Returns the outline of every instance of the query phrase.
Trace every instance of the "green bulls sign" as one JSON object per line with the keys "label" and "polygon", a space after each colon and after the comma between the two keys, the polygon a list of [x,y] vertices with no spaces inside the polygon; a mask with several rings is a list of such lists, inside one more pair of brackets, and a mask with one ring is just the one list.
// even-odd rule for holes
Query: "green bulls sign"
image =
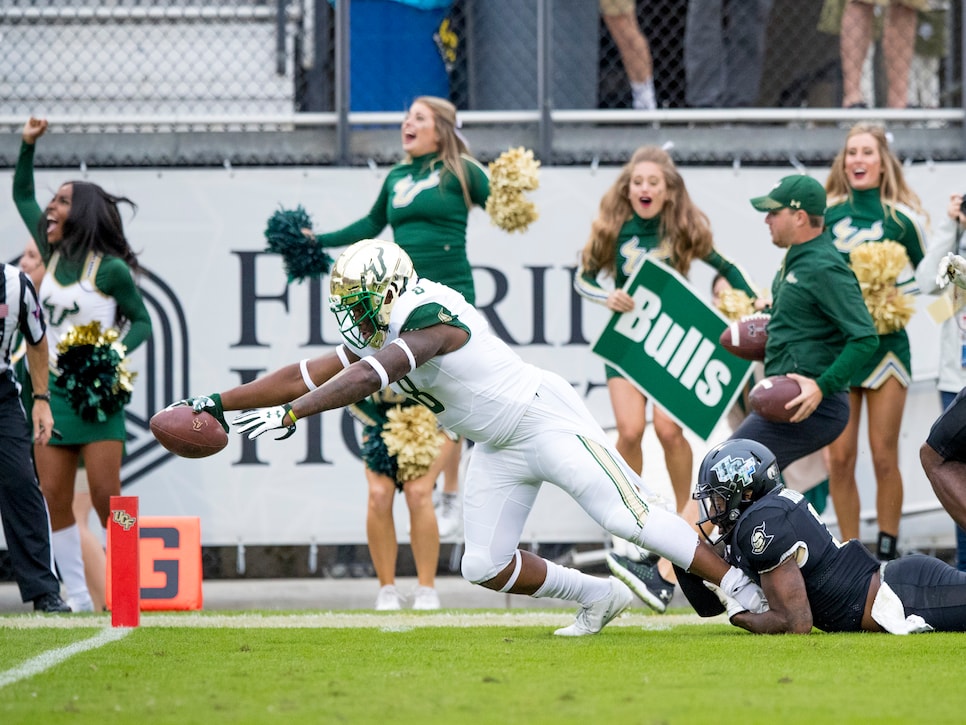
{"label": "green bulls sign", "polygon": [[639,270],[627,283],[625,290],[635,300],[635,310],[621,314],[614,314],[591,349],[641,389],[646,396],[666,410],[680,424],[706,441],[720,420],[729,410],[751,374],[752,363],[734,356],[719,345],[718,340],[727,323],[721,315],[696,295],[686,280],[670,267],[646,257]]}

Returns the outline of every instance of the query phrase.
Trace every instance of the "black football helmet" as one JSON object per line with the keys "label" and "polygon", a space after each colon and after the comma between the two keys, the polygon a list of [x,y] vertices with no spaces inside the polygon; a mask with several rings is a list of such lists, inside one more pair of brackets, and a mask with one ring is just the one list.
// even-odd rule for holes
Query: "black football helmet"
{"label": "black football helmet", "polygon": [[701,464],[693,498],[699,502],[703,516],[697,523],[701,525],[709,522],[717,527],[719,536],[710,543],[716,544],[730,532],[745,509],[751,504],[776,488],[784,486],[775,455],[765,446],[749,439],[730,439],[716,446],[706,455]]}

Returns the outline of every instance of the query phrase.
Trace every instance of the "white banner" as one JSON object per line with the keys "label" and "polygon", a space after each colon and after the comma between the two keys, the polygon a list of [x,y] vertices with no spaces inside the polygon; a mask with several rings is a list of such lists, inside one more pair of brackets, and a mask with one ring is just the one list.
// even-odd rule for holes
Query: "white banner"
{"label": "white banner", "polygon": [[[204,545],[344,543],[365,542],[366,488],[353,423],[339,410],[300,423],[297,433],[286,441],[248,442],[233,434],[227,450],[205,460],[183,460],[169,455],[155,443],[146,426],[151,414],[173,400],[223,390],[286,363],[327,352],[339,339],[326,305],[328,279],[287,286],[280,258],[264,253],[264,223],[278,207],[305,206],[319,231],[335,229],[366,214],[376,196],[385,171],[329,168],[237,170],[87,170],[86,178],[139,203],[138,213],[124,222],[145,271],[141,284],[154,321],[153,339],[132,356],[138,376],[130,412],[128,458],[124,467],[125,493],[139,496],[142,515],[199,515]],[[475,267],[478,303],[495,327],[527,360],[562,373],[585,398],[593,414],[606,428],[614,424],[601,362],[588,348],[609,317],[603,307],[582,301],[572,290],[572,275],[602,195],[618,169],[542,168],[540,189],[532,195],[541,216],[526,234],[507,234],[494,227],[482,210],[472,212],[467,253]],[[710,215],[718,249],[744,267],[762,287],[768,287],[782,255],[771,243],[763,215],[753,210],[747,199],[765,193],[788,169],[683,169],[692,198]],[[918,448],[939,408],[932,385],[913,387],[902,436],[902,461],[907,506],[936,503],[918,462]],[[545,485],[524,537],[538,541],[602,541],[605,535],[567,497]],[[960,190],[963,164],[909,168],[909,178],[937,222],[950,192]],[[916,380],[935,376],[939,331],[923,311],[910,326]],[[11,202],[0,208],[4,260],[17,258],[28,235]],[[649,431],[646,444],[645,483],[653,489],[670,496],[662,454]],[[943,512],[929,524],[903,523],[903,536],[918,536],[917,542],[951,541],[952,526]],[[45,204],[60,183],[83,175],[77,170],[38,171],[38,200]],[[874,505],[874,482],[864,440],[859,475],[864,509]],[[699,295],[710,296],[711,269],[697,262],[690,277]],[[406,540],[406,507],[398,496],[396,512],[400,538]],[[695,440],[695,468],[712,438],[707,444]],[[824,182],[824,169],[814,175]]]}

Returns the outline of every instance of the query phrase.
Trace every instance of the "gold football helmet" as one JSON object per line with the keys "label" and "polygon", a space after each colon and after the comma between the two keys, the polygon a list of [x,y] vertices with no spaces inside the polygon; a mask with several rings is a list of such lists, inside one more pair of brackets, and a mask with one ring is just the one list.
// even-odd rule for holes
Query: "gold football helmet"
{"label": "gold football helmet", "polygon": [[331,272],[329,305],[339,324],[341,335],[355,348],[362,349],[368,346],[379,350],[385,342],[392,307],[398,298],[416,278],[412,261],[403,249],[394,243],[376,239],[366,239],[351,245],[337,259]]}

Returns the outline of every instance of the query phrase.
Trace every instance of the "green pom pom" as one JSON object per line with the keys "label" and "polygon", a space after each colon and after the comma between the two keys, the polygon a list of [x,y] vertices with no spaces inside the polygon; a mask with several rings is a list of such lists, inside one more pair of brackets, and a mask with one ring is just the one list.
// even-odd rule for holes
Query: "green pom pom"
{"label": "green pom pom", "polygon": [[310,229],[314,226],[309,216],[300,204],[295,210],[278,209],[269,219],[264,234],[268,244],[267,251],[281,255],[286,273],[289,281],[300,281],[308,277],[316,277],[328,272],[331,267],[333,260],[315,240],[308,237],[303,233],[302,229]]}
{"label": "green pom pom", "polygon": [[382,437],[382,426],[364,426],[364,439],[361,449],[361,457],[368,468],[373,472],[387,476],[396,481],[398,469],[395,457],[389,454],[385,443]]}
{"label": "green pom pom", "polygon": [[84,344],[71,347],[58,355],[58,366],[60,374],[55,381],[55,385],[64,389],[68,404],[85,422],[104,422],[111,415],[121,410],[131,400],[131,391],[121,384],[120,376],[121,356],[115,347],[109,344]]}

